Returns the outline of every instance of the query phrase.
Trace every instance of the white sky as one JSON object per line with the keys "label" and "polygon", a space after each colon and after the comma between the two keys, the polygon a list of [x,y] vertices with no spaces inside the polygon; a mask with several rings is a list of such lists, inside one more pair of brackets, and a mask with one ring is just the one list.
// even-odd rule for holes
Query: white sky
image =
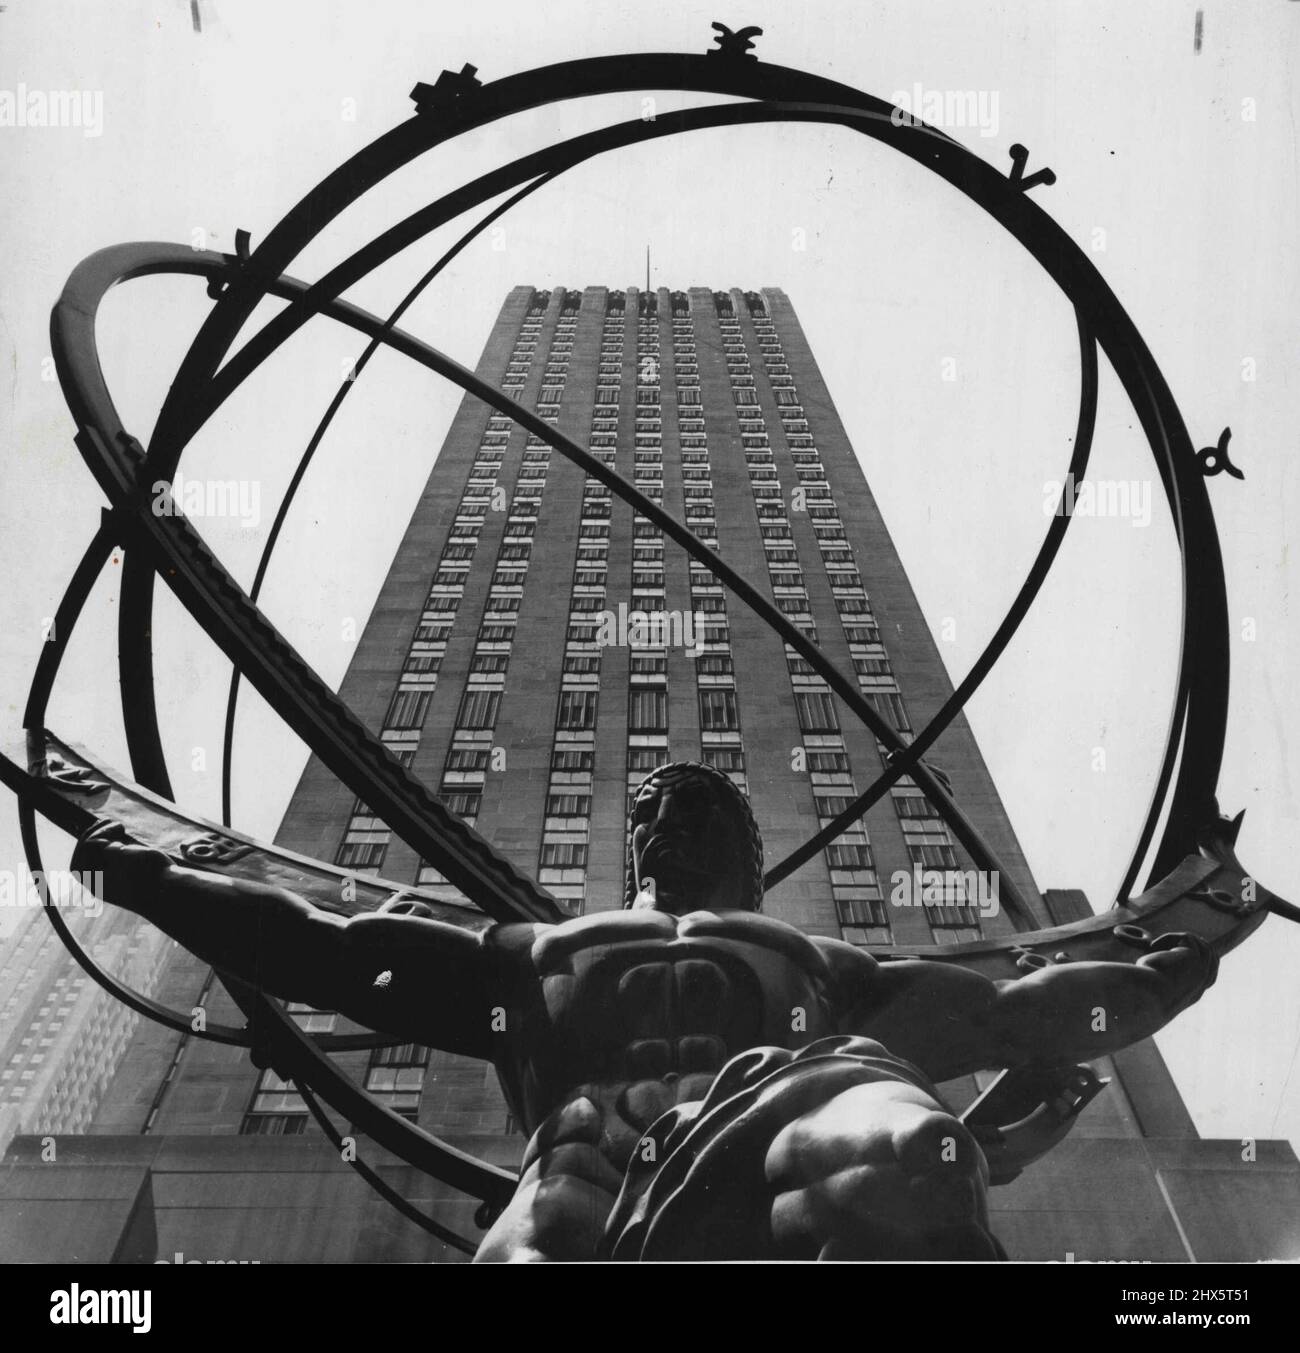
{"label": "white sky", "polygon": [[[485,80],[581,54],[706,50],[711,19],[764,26],[760,55],[888,96],[917,85],[997,94],[997,133],[950,129],[981,156],[1005,167],[1014,141],[1059,177],[1035,195],[1080,243],[1106,232],[1095,260],[1152,347],[1199,446],[1230,424],[1244,483],[1220,476],[1209,485],[1223,542],[1234,634],[1253,617],[1257,640],[1234,639],[1231,719],[1220,797],[1226,812],[1247,809],[1239,855],[1277,893],[1300,899],[1294,758],[1300,715],[1287,681],[1299,658],[1288,536],[1300,502],[1293,452],[1300,407],[1295,370],[1298,5],[1205,3],[1203,51],[1192,51],[1196,4],[750,3],[455,6],[201,1],[205,32],[193,32],[187,0],[100,5],[10,0],[0,19],[0,89],[103,91],[103,135],[72,128],[1,128],[0,419],[0,566],[8,578],[0,628],[6,743],[14,743],[42,629],[98,519],[100,497],[79,458],[58,386],[44,378],[50,306],[78,260],[112,242],[155,239],[231,248],[237,226],[258,239],[324,173],[408,114],[410,86],[471,61]],[[952,617],[957,639],[940,647],[959,680],[1000,618],[1044,534],[1043,483],[1064,473],[1077,412],[1077,357],[1070,307],[1012,241],[947,187],[843,129],[722,129],[645,146],[576,169],[506,218],[502,247],[477,241],[414,309],[406,326],[472,365],[509,286],[639,285],[650,244],[656,285],[783,286],[796,306],[933,628]],[[1178,589],[1172,530],[1159,499],[1151,526],[1079,518],[1032,616],[968,713],[1041,886],[1083,886],[1097,908],[1111,901],[1144,814],[1165,732],[1176,664]],[[457,391],[391,357],[372,364],[317,457],[267,584],[266,611],[329,682],[338,682],[350,658],[341,620],[365,618],[457,402]],[[1300,1137],[1300,930],[1273,919],[1225,962],[1218,985],[1159,1040],[1203,1134]],[[206,535],[245,586],[290,470],[359,342],[322,324],[301,335],[223,409],[186,455],[185,472],[259,481],[262,527],[207,522]],[[434,194],[527,150],[643,111],[632,95],[537,111],[423,158],[342,218],[293,270],[310,278]],[[163,590],[154,635],[165,736],[180,801],[216,818],[226,663]],[[100,317],[103,365],[128,427],[142,440],[207,302],[199,282],[154,278],[114,293]],[[115,578],[95,592],[51,710],[51,725],[124,767],[114,661]],[[272,835],[306,753],[246,689],[234,777],[237,826]],[[1114,376],[1104,367],[1092,477],[1147,480],[1151,463]],[[383,313],[464,226],[412,248],[352,294]],[[19,862],[16,825],[0,814],[0,863]],[[1107,749],[1106,772],[1091,769],[1094,747]],[[958,380],[940,380],[944,359],[956,359]],[[706,101],[661,94],[660,107]]]}

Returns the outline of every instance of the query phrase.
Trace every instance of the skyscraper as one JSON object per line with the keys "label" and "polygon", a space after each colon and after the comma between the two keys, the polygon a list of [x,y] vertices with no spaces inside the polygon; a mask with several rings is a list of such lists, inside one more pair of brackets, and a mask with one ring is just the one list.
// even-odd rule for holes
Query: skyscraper
{"label": "skyscraper", "polygon": [[[847,718],[811,666],[611,491],[509,419],[469,396],[461,404],[363,633],[340,693],[444,802],[542,883],[571,915],[623,904],[628,793],[652,767],[672,760],[706,760],[747,791],[773,863],[838,814],[882,769],[885,750],[857,720]],[[514,289],[505,300],[477,372],[613,466],[772,597],[904,737],[930,719],[952,690],[933,639],[790,302],[781,292]],[[327,1260],[451,1256],[367,1195],[314,1131],[295,1088],[234,1050],[148,1027],[133,1042],[84,1143],[85,1160],[126,1176],[113,1252],[225,1249],[224,1257]],[[1146,1042],[1102,1062],[1111,1084],[1056,1153],[992,1198],[996,1228],[1013,1258],[1254,1258],[1300,1247],[1277,1200],[1297,1189],[1294,1157],[1283,1143],[1255,1143],[1248,1164],[1238,1144],[1201,1142],[1154,1045]],[[1082,893],[1037,888],[968,726],[960,716],[934,747],[934,763],[1000,860],[1027,912],[1016,918],[971,887],[967,861],[923,792],[906,777],[841,838],[769,894],[765,909],[810,933],[902,949],[1002,935],[1092,914]],[[490,1067],[410,1044],[338,1059],[390,1107],[501,1163],[517,1163],[520,1143]],[[307,765],[276,840],[290,849],[456,900],[456,892],[314,759]],[[215,1021],[239,1018],[203,963],[178,953],[158,995],[174,1007],[204,1006]],[[404,1167],[386,1166],[393,1183],[472,1235],[474,1208]],[[893,906],[892,892],[918,868],[944,875],[943,905]],[[943,1088],[956,1110],[968,1104],[988,1078],[966,1077]],[[294,1015],[307,1030],[345,1029],[341,1016],[298,1008]],[[217,1207],[211,1172],[234,1176]],[[311,1225],[321,1216],[354,1219],[346,1228]],[[25,1159],[21,1142],[9,1176],[18,1179]]]}
{"label": "skyscraper", "polygon": [[[44,916],[32,905],[0,947],[0,1154],[19,1131],[38,1135],[76,1133],[86,1131],[141,1017],[102,991],[79,969]],[[94,959],[144,995],[150,995],[173,945],[170,939],[116,908],[106,908],[83,926],[72,922],[81,942]]]}

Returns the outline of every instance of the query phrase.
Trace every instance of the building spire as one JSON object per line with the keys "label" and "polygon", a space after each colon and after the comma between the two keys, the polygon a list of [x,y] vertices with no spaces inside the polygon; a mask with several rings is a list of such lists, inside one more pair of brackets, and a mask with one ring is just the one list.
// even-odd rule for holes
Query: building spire
{"label": "building spire", "polygon": [[648,295],[650,289],[650,248],[647,243],[646,250],[646,277],[645,290]]}

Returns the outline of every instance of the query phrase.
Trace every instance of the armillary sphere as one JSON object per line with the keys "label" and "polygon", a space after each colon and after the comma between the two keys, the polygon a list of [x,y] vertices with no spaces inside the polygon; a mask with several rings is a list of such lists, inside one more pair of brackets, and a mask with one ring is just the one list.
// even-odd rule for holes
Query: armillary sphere
{"label": "armillary sphere", "polygon": [[[256,248],[240,230],[233,255],[162,243],[129,243],[97,251],[74,270],[52,314],[52,350],[82,456],[110,503],[58,607],[26,701],[27,767],[0,757],[0,776],[16,794],[29,868],[43,878],[34,815],[79,835],[104,811],[127,820],[134,834],[194,865],[284,882],[334,910],[415,909],[481,928],[495,921],[564,919],[553,898],[449,810],[372,734],[258,610],[257,598],[282,527],[317,446],[369,358],[382,345],[445,377],[548,444],[611,490],[707,568],[812,667],[887,750],[884,771],[841,815],[766,873],[772,888],[845,831],[904,775],[918,783],[978,869],[1000,873],[1002,900],[1014,922],[1033,924],[1023,897],[924,755],[988,675],[1037,595],[1071,522],[1068,510],[1054,516],[1028,575],[981,656],[929,724],[906,743],[841,671],[749,581],[604,463],[455,360],[398,327],[401,315],[454,257],[513,205],[582,163],[632,145],[704,129],[776,122],[842,125],[930,170],[991,215],[1042,267],[1075,307],[1081,396],[1069,476],[1085,479],[1095,422],[1100,346],[1142,424],[1170,509],[1182,559],[1182,658],[1167,738],[1148,812],[1111,912],[1061,927],[926,949],[925,958],[959,963],[998,979],[1074,959],[1136,960],[1162,931],[1196,932],[1223,954],[1256,929],[1270,910],[1300,920],[1300,912],[1250,879],[1232,853],[1239,823],[1221,818],[1215,795],[1225,736],[1229,674],[1228,621],[1222,561],[1205,479],[1231,466],[1225,444],[1196,451],[1165,380],[1130,318],[1088,258],[1028,192],[1055,179],[1049,169],[1026,176],[1027,151],[1013,146],[1009,174],[886,101],[817,75],[759,61],[749,50],[755,28],[733,33],[716,23],[716,46],[705,54],[624,55],[564,62],[483,84],[471,65],[413,89],[414,115],[358,152],[299,200]],[[249,593],[235,582],[186,516],[153,514],[149,485],[173,481],[186,446],[243,381],[310,320],[322,315],[367,337],[365,351],[323,415],[279,506]],[[354,903],[338,902],[344,871],[250,840],[229,827],[233,722],[242,677],[350,790],[473,903],[461,908],[380,879],[354,880]],[[256,1062],[292,1079],[328,1137],[341,1142],[318,1097],[379,1144],[428,1174],[482,1200],[481,1223],[511,1197],[515,1175],[462,1153],[373,1100],[326,1055],[391,1042],[380,1034],[305,1035],[272,998],[224,977],[248,1024],[195,1029],[189,1017],[127,988],[97,966],[47,899],[47,915],[82,968],[117,1000],[180,1033],[250,1048]],[[294,259],[347,207],[418,156],[478,128],[543,104],[645,90],[682,90],[739,100],[640,117],[568,139],[487,171],[394,224],[312,283],[289,275]],[[175,807],[158,725],[150,635],[158,576],[233,664],[222,760],[224,826],[213,826]],[[176,373],[147,449],[123,425],[101,372],[95,322],[101,298],[117,284],[158,273],[202,277],[213,304]],[[110,772],[45,729],[46,707],[72,632],[94,581],[115,549],[122,557],[118,661],[133,782]],[[429,269],[384,320],[343,299],[349,287],[447,222],[512,190]],[[352,1163],[403,1214],[462,1251],[476,1246],[417,1210],[360,1160]],[[975,1124],[1026,1100],[1012,1083],[1000,1100],[988,1092],[966,1114]],[[231,346],[259,303],[268,296],[287,303],[235,352]],[[1165,813],[1145,893],[1130,896]]]}

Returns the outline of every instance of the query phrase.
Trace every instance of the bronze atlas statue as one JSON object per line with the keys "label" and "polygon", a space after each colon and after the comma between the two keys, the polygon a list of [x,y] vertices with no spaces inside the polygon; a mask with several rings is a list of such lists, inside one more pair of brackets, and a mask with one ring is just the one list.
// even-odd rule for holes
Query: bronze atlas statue
{"label": "bronze atlas statue", "polygon": [[105,896],[137,911],[221,971],[271,994],[332,1010],[395,1037],[492,1062],[529,1140],[518,1188],[478,1250],[478,1259],[981,1259],[1000,1254],[986,1217],[987,1163],[972,1133],[945,1109],[933,1082],[991,1067],[1067,1064],[1104,1055],[1153,1034],[1214,981],[1218,961],[1210,944],[1191,934],[1161,935],[1136,963],[1059,963],[998,984],[962,966],[919,960],[883,963],[844,941],[812,937],[761,914],[763,850],[747,801],[726,775],[706,765],[678,762],[651,773],[634,798],[625,908],[553,923],[500,923],[478,933],[416,913],[332,916],[284,888],[236,881],[177,865],[170,856],[134,841],[117,821],[105,820],[83,836],[72,861],[77,873],[102,871]]}

